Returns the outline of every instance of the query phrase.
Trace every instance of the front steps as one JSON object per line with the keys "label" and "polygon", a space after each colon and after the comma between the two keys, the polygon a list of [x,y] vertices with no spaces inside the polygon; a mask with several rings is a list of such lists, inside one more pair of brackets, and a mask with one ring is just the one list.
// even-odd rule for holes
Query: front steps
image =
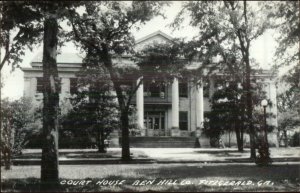
{"label": "front steps", "polygon": [[[135,148],[193,148],[195,147],[196,139],[195,137],[172,137],[168,136],[164,137],[144,137],[138,136],[140,137],[130,137],[130,147]],[[119,140],[120,144],[121,147],[122,138],[120,136]]]}

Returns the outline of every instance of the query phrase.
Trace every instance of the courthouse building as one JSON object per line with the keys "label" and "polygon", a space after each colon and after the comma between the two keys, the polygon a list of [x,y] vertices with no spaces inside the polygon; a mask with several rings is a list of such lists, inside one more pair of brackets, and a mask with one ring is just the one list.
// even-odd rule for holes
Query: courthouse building
{"label": "courthouse building", "polygon": [[[136,107],[137,127],[139,131],[137,136],[131,136],[131,143],[132,147],[194,147],[196,137],[200,138],[200,143],[201,147],[205,147],[209,146],[209,139],[202,133],[205,114],[211,110],[209,99],[211,98],[216,88],[215,80],[216,74],[203,81],[203,84],[197,85],[187,79],[186,81],[175,78],[171,84],[157,84],[145,81],[140,85],[132,102]],[[61,101],[69,97],[76,92],[76,78],[75,73],[80,70],[82,63],[82,57],[77,54],[71,53],[63,53],[57,57],[59,77],[61,78],[61,90],[60,97]],[[24,76],[24,96],[32,98],[35,104],[42,102],[42,54],[37,54],[35,58],[32,60],[30,68],[23,68]],[[263,89],[266,93],[266,97],[273,103],[272,107],[268,107],[266,111],[274,113],[275,117],[269,118],[268,123],[277,126],[276,89],[274,77],[269,71],[263,71],[253,76],[263,81],[264,85]],[[155,43],[165,43],[173,40],[172,38],[160,31],[158,31],[136,41],[135,49],[140,50],[146,46]],[[235,135],[232,133],[228,133],[222,137],[226,145],[229,143],[236,144]],[[113,57],[113,62],[118,62],[122,61],[123,64],[131,64],[130,56]],[[187,69],[193,70],[199,67],[199,62],[193,62],[187,65]],[[269,135],[269,140],[277,144],[276,134]],[[246,145],[249,141],[249,137],[245,134]],[[113,135],[112,138],[116,137],[118,135]]]}

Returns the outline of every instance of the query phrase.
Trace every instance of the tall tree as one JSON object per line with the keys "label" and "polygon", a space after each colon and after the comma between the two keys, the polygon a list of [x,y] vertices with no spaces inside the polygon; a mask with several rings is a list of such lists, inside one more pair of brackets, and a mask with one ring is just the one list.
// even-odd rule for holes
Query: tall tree
{"label": "tall tree", "polygon": [[[38,34],[43,30],[40,24],[41,14],[36,10],[31,8],[30,3],[18,2],[11,2],[5,1],[0,3],[0,61],[0,72],[5,64],[10,64],[13,68],[18,67],[22,60],[22,56],[24,56],[26,48],[32,49],[32,45],[33,45],[39,41],[41,36]],[[0,82],[2,88],[2,76],[1,75]],[[2,122],[0,122],[0,127],[2,132]],[[1,96],[1,88],[0,90],[0,98]],[[0,104],[0,109],[2,108]]]}
{"label": "tall tree", "polygon": [[13,2],[5,1],[0,3],[0,15],[1,19],[0,28],[0,43],[1,49],[4,53],[1,58],[0,71],[6,63],[10,64],[14,67],[18,67],[22,60],[22,56],[24,56],[26,49],[32,49],[32,46],[42,39],[41,38],[40,34],[43,30],[41,23],[42,15],[40,11],[36,9],[32,9],[32,5],[30,3],[18,2]]}
{"label": "tall tree", "polygon": [[89,63],[89,65],[84,65],[83,69],[77,73],[77,78],[72,80],[77,88],[77,91],[74,90],[73,97],[70,99],[73,107],[67,115],[62,123],[63,125],[64,131],[70,131],[79,138],[83,138],[83,133],[88,134],[88,136],[96,136],[96,140],[99,152],[106,153],[105,140],[114,129],[119,128],[118,113],[116,98],[112,93],[111,85],[108,74],[104,69],[98,66],[96,62],[94,67],[91,63],[93,56],[90,56],[85,59],[85,63]]}
{"label": "tall tree", "polygon": [[128,86],[128,79],[137,80],[139,74],[135,73],[138,70],[136,66],[132,66],[123,64],[119,64],[114,63],[112,58],[117,55],[121,56],[123,54],[132,52],[133,40],[130,30],[134,27],[151,19],[155,15],[159,14],[159,9],[162,3],[160,2],[141,1],[127,2],[119,2],[113,1],[109,2],[90,2],[85,4],[85,11],[82,15],[75,12],[70,12],[70,23],[73,29],[75,40],[82,49],[87,53],[87,51],[91,52],[99,58],[99,62],[108,72],[114,88],[117,97],[120,114],[120,118],[122,134],[122,160],[130,160],[129,137],[129,121],[128,116],[132,97],[141,83],[141,82],[132,88],[129,95],[125,95],[123,91],[125,91],[124,87]]}
{"label": "tall tree", "polygon": [[[252,67],[254,63],[251,63],[250,50],[251,42],[261,35],[265,31],[267,26],[265,21],[262,17],[261,11],[259,9],[262,7],[255,8],[252,2],[240,1],[219,1],[215,2],[203,1],[198,1],[196,2],[189,2],[184,5],[182,11],[180,12],[173,25],[178,26],[184,18],[184,14],[188,13],[191,18],[190,23],[193,26],[197,27],[199,30],[199,34],[194,45],[200,52],[199,56],[206,59],[202,66],[210,64],[210,68],[213,66],[219,66],[218,69],[223,69],[226,65],[227,71],[237,78],[237,81],[242,82],[242,83],[246,97],[246,110],[247,128],[248,126],[250,131],[251,151],[251,159],[256,157],[254,142],[254,136],[255,136],[253,124],[253,108],[251,80]],[[215,63],[212,59],[218,55],[219,60]]]}
{"label": "tall tree", "polygon": [[[45,1],[40,3],[38,2],[33,3],[29,2],[4,2],[1,7],[4,14],[2,15],[3,19],[1,25],[3,36],[1,35],[4,44],[0,45],[5,47],[6,53],[1,63],[1,69],[5,62],[14,61],[11,63],[20,62],[20,56],[24,54],[24,47],[28,46],[30,48],[39,38],[43,37],[43,74],[44,78],[43,103],[43,132],[44,142],[42,150],[41,175],[42,189],[49,190],[54,190],[58,185],[58,131],[58,120],[57,116],[59,112],[59,96],[58,92],[59,84],[58,73],[56,61],[59,28],[58,21],[61,17],[62,19],[66,9],[73,7],[79,3],[54,3]],[[16,28],[17,34],[13,39],[14,42],[11,42],[11,34]]]}
{"label": "tall tree", "polygon": [[42,147],[42,153],[41,178],[42,188],[47,189],[55,189],[58,183],[58,125],[59,103],[59,91],[60,85],[58,74],[57,64],[56,60],[58,39],[58,5],[48,3],[45,7],[44,29],[43,50],[43,79],[44,83],[43,94],[43,130],[42,137],[44,140]]}
{"label": "tall tree", "polygon": [[283,133],[285,140],[285,145],[288,146],[287,137],[287,129],[299,125],[300,109],[300,62],[299,64],[300,52],[299,46],[300,38],[300,1],[291,1],[283,1],[268,3],[262,3],[268,11],[268,16],[272,29],[277,33],[276,38],[278,45],[276,49],[274,64],[273,68],[275,69],[284,70],[289,69],[281,78],[278,84],[279,88],[285,88],[278,96],[278,104],[277,102],[279,112],[278,117],[279,128]]}
{"label": "tall tree", "polygon": [[209,135],[213,139],[217,138],[216,142],[219,141],[219,138],[222,133],[234,130],[236,134],[237,147],[239,151],[243,151],[243,138],[245,130],[244,129],[244,120],[245,112],[244,114],[245,109],[244,98],[242,87],[239,86],[239,83],[233,80],[230,81],[230,77],[225,75],[220,77],[216,80],[216,84],[218,85],[218,89],[214,93],[211,99],[211,107],[212,109],[209,115],[209,127],[205,130]]}

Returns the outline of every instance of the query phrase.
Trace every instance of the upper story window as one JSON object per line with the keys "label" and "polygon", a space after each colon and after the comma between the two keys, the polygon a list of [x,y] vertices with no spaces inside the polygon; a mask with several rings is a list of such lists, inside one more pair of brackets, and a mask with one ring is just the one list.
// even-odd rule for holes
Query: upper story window
{"label": "upper story window", "polygon": [[210,89],[209,79],[203,79],[203,96],[205,97],[209,97],[209,93]]}
{"label": "upper story window", "polygon": [[165,89],[166,89],[164,84],[160,82],[154,82],[148,83],[150,82],[146,83],[148,82],[144,83],[144,95],[150,97],[156,97],[165,98]]}
{"label": "upper story window", "polygon": [[180,82],[179,85],[179,97],[188,97],[188,86],[187,82]]}
{"label": "upper story window", "polygon": [[[43,93],[44,81],[43,77],[37,77],[37,83],[36,92],[39,93]],[[61,78],[59,78],[59,82],[58,89],[59,93],[61,93]]]}
{"label": "upper story window", "polygon": [[70,78],[70,94],[73,94],[71,95],[76,94],[78,93],[78,79],[76,78]]}

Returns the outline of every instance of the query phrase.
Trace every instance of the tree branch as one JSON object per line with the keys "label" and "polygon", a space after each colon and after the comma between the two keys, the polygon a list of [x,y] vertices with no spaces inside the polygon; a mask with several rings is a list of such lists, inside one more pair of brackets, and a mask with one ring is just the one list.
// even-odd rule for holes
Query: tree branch
{"label": "tree branch", "polygon": [[143,81],[143,79],[141,78],[137,85],[135,87],[133,91],[131,91],[131,92],[126,105],[126,108],[128,111],[132,98],[136,92],[138,88],[139,88]]}

